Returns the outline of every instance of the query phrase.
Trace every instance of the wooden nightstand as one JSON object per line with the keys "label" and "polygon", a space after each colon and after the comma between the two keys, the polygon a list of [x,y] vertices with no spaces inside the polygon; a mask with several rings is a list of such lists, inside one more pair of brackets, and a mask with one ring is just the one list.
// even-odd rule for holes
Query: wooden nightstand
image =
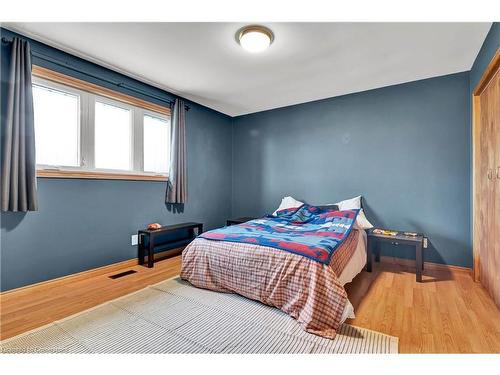
{"label": "wooden nightstand", "polygon": [[241,217],[239,218],[231,219],[227,220],[226,224],[227,226],[240,224],[248,221],[256,219],[255,217]]}
{"label": "wooden nightstand", "polygon": [[368,241],[367,246],[367,253],[368,257],[367,264],[367,271],[371,272],[372,262],[372,250],[374,250],[376,263],[380,261],[380,244],[384,242],[394,245],[409,245],[415,247],[416,259],[416,282],[422,282],[422,272],[424,268],[423,250],[424,238],[423,234],[419,233],[415,236],[406,235],[400,230],[395,236],[375,233],[372,231],[376,229],[370,229],[367,234]]}

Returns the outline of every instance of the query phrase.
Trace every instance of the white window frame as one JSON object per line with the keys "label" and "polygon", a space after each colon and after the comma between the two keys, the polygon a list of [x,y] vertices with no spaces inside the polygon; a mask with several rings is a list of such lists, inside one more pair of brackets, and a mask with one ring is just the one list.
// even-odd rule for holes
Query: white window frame
{"label": "white window frame", "polygon": [[[149,172],[143,171],[143,164],[144,152],[143,148],[144,114],[162,119],[170,123],[170,116],[148,109],[133,105],[114,99],[39,77],[33,75],[31,84],[79,96],[79,117],[78,121],[79,131],[79,145],[78,154],[80,167],[57,165],[37,165],[37,172],[39,177],[84,178],[107,179],[127,179],[164,180],[168,179],[168,174]],[[130,170],[120,170],[95,168],[95,105],[96,101],[126,109],[131,111],[131,151]]]}
{"label": "white window frame", "polygon": [[78,97],[78,106],[79,104],[78,113],[78,147],[77,151],[79,167],[72,166],[60,165],[55,166],[53,165],[37,164],[37,169],[80,169],[82,165],[82,145],[83,123],[84,123],[83,119],[84,99],[83,97],[85,93],[83,91],[70,87],[64,85],[39,78],[32,77],[32,85],[42,87],[49,90],[52,90],[61,92]]}
{"label": "white window frame", "polygon": [[[138,161],[138,166],[139,170],[144,170],[144,148],[143,150],[144,144],[144,117],[145,115],[163,120],[167,122],[169,127],[170,132],[171,121],[170,116],[169,116],[156,112],[146,109],[142,109],[140,116],[140,126],[136,127],[139,128],[140,134],[137,138],[138,141],[140,141],[140,145],[137,148],[138,152],[140,152],[141,156]],[[162,175],[168,176],[168,173]],[[169,152],[171,146],[169,144]],[[148,173],[147,171],[143,173]]]}
{"label": "white window frame", "polygon": [[[135,114],[134,112],[135,108],[130,105],[98,95],[92,95],[90,102],[91,102],[91,109],[95,111],[95,104],[98,102],[126,110],[130,111],[130,132],[131,136],[129,142],[130,140],[130,148],[131,152],[129,156],[129,166],[131,166],[131,169],[125,170],[118,170],[116,171],[136,172],[142,172],[135,169],[135,163],[134,158],[137,153],[135,149],[134,128],[138,127],[135,121]],[[95,165],[95,160],[92,160],[92,169],[96,171],[100,171],[109,173],[115,171],[114,169],[97,168]],[[92,139],[94,140],[93,144],[95,147],[95,112],[92,117],[94,134]],[[95,151],[94,149],[91,156],[95,157]]]}

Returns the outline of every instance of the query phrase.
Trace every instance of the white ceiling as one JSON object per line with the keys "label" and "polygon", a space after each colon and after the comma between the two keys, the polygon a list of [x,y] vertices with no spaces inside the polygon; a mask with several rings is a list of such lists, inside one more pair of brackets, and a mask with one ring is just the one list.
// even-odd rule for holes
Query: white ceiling
{"label": "white ceiling", "polygon": [[235,41],[235,32],[245,24],[237,23],[10,23],[3,26],[167,90],[224,113],[235,116],[335,96],[463,71],[470,69],[491,25],[490,23],[263,23],[275,32],[275,41],[268,50],[261,54],[248,54]]}

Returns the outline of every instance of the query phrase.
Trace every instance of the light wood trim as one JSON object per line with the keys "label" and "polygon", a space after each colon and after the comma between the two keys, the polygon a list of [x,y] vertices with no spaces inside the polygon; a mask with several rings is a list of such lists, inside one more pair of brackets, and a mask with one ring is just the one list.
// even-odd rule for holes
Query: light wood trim
{"label": "light wood trim", "polygon": [[479,82],[476,86],[473,93],[474,96],[478,96],[482,93],[496,73],[500,66],[500,48],[498,48],[494,56],[488,65],[483,74]]}
{"label": "light wood trim", "polygon": [[[0,297],[12,293],[17,293],[23,291],[30,291],[43,286],[49,286],[53,287],[72,283],[115,272],[121,271],[125,268],[133,267],[139,265],[138,258],[133,258],[127,260],[96,268],[48,280],[1,292],[0,293]],[[154,254],[155,261],[163,259],[173,253],[182,251],[185,247],[181,247],[175,248],[160,252]]]}
{"label": "light wood trim", "polygon": [[473,232],[472,236],[473,258],[473,277],[474,281],[479,282],[480,278],[479,238],[480,229],[478,215],[479,217],[479,188],[478,177],[480,165],[480,159],[479,155],[480,145],[480,95],[473,95],[472,100],[473,111],[472,120],[472,148],[473,160],[472,165],[473,185],[472,189],[473,199]]}
{"label": "light wood trim", "polygon": [[[471,268],[452,265],[448,265],[444,264],[429,262],[424,262],[424,269],[439,270],[448,270],[448,271],[465,273],[471,276],[472,270]],[[416,266],[416,261],[412,259],[399,258],[388,256],[380,256],[381,262],[386,263],[399,265],[406,266],[413,268]]]}
{"label": "light wood trim", "polygon": [[92,179],[115,180],[126,180],[149,181],[167,181],[169,177],[160,175],[135,174],[131,173],[116,173],[110,172],[88,171],[57,170],[43,169],[39,169],[37,172],[37,177],[46,178],[55,178],[78,179]]}
{"label": "light wood trim", "polygon": [[480,282],[480,266],[479,245],[478,241],[479,235],[479,222],[478,218],[479,212],[479,200],[478,183],[479,173],[480,127],[481,111],[480,100],[480,96],[495,75],[500,67],[500,48],[498,48],[494,56],[488,65],[473,92],[472,99],[472,145],[473,161],[472,165],[473,185],[473,236],[472,240],[473,254],[473,277],[476,282]]}
{"label": "light wood trim", "polygon": [[131,105],[136,106],[165,115],[170,115],[170,108],[159,105],[125,94],[94,84],[42,67],[33,64],[32,70],[32,74],[37,77],[52,81],[95,94],[99,95]]}

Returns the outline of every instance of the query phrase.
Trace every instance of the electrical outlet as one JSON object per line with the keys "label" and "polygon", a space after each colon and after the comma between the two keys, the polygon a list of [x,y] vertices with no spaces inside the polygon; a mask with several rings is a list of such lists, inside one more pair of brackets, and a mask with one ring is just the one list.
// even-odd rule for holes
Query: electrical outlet
{"label": "electrical outlet", "polygon": [[131,245],[133,246],[138,244],[138,235],[136,234],[134,235],[132,235],[131,238]]}
{"label": "electrical outlet", "polygon": [[428,238],[426,237],[424,237],[423,242],[423,248],[427,249],[428,247]]}

